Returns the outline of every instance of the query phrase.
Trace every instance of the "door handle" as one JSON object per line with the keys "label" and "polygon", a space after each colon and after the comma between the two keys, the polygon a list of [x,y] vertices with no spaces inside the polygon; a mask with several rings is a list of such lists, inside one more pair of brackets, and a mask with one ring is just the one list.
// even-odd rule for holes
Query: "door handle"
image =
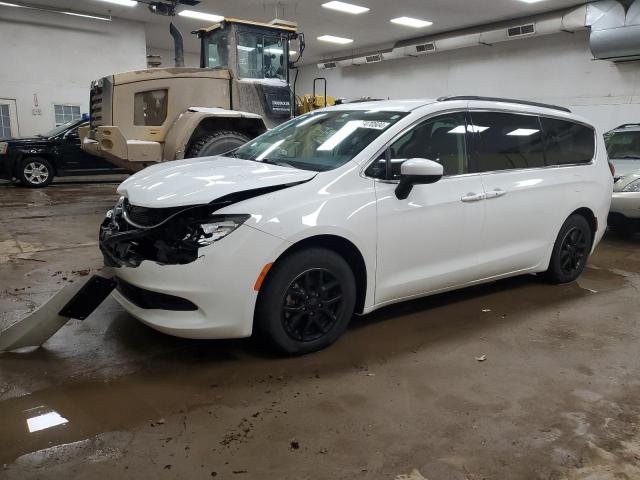
{"label": "door handle", "polygon": [[506,195],[507,191],[497,188],[497,189],[487,192],[486,193],[486,198],[489,199],[502,197]]}
{"label": "door handle", "polygon": [[468,194],[462,197],[460,201],[467,203],[476,202],[484,200],[487,196],[483,193],[468,193]]}

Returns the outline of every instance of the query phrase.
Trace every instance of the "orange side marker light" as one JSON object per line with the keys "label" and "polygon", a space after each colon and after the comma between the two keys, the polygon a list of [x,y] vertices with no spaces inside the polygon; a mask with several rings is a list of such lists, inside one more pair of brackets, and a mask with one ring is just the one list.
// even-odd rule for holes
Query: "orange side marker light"
{"label": "orange side marker light", "polygon": [[266,276],[273,265],[273,263],[267,263],[263,268],[258,277],[254,286],[254,291],[259,291]]}

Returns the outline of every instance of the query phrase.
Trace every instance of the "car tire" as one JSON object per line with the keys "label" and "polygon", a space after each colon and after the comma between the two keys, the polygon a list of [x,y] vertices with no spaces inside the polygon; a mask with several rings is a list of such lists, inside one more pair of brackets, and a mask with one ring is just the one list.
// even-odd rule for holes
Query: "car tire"
{"label": "car tire", "polygon": [[558,284],[569,283],[575,281],[583,272],[587,262],[592,247],[593,239],[593,233],[587,219],[581,215],[574,214],[567,219],[560,230],[554,246],[548,270],[543,275],[545,279],[551,283]]}
{"label": "car tire", "polygon": [[232,151],[248,142],[250,138],[240,132],[228,130],[223,130],[202,136],[191,144],[187,150],[184,158],[191,158],[212,156],[219,155]]}
{"label": "car tire", "polygon": [[53,167],[49,161],[41,157],[27,157],[21,161],[18,173],[18,178],[23,186],[34,188],[42,188],[48,186],[53,181],[54,175]]}
{"label": "car tire", "polygon": [[320,350],[334,343],[345,331],[354,313],[356,297],[355,277],[347,262],[339,255],[331,250],[320,248],[307,248],[288,255],[273,266],[259,294],[256,312],[256,325],[258,332],[262,334],[277,351],[290,355],[300,355]]}

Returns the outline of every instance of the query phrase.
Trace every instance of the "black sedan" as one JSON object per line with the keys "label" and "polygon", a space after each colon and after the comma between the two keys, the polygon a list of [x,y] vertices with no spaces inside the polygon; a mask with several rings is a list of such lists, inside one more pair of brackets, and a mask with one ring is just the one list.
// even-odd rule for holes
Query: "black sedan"
{"label": "black sedan", "polygon": [[55,176],[110,174],[128,173],[127,171],[112,164],[101,158],[90,154],[81,149],[78,128],[89,124],[87,120],[76,120],[60,126],[44,134],[28,138],[20,138],[0,139],[0,178],[9,179],[17,179],[26,187],[44,187],[50,184]]}

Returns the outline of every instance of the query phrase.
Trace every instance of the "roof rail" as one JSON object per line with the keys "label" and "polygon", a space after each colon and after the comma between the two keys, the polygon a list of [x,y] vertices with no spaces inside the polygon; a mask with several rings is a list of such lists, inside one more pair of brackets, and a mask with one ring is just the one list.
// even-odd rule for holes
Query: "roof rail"
{"label": "roof rail", "polygon": [[619,126],[613,129],[614,130],[626,128],[631,127],[640,127],[640,123],[628,123]]}
{"label": "roof rail", "polygon": [[471,96],[444,96],[437,99],[439,102],[459,100],[468,100],[500,102],[512,103],[516,104],[532,106],[553,109],[565,112],[572,113],[570,109],[555,105],[541,103],[529,101],[495,97]]}

